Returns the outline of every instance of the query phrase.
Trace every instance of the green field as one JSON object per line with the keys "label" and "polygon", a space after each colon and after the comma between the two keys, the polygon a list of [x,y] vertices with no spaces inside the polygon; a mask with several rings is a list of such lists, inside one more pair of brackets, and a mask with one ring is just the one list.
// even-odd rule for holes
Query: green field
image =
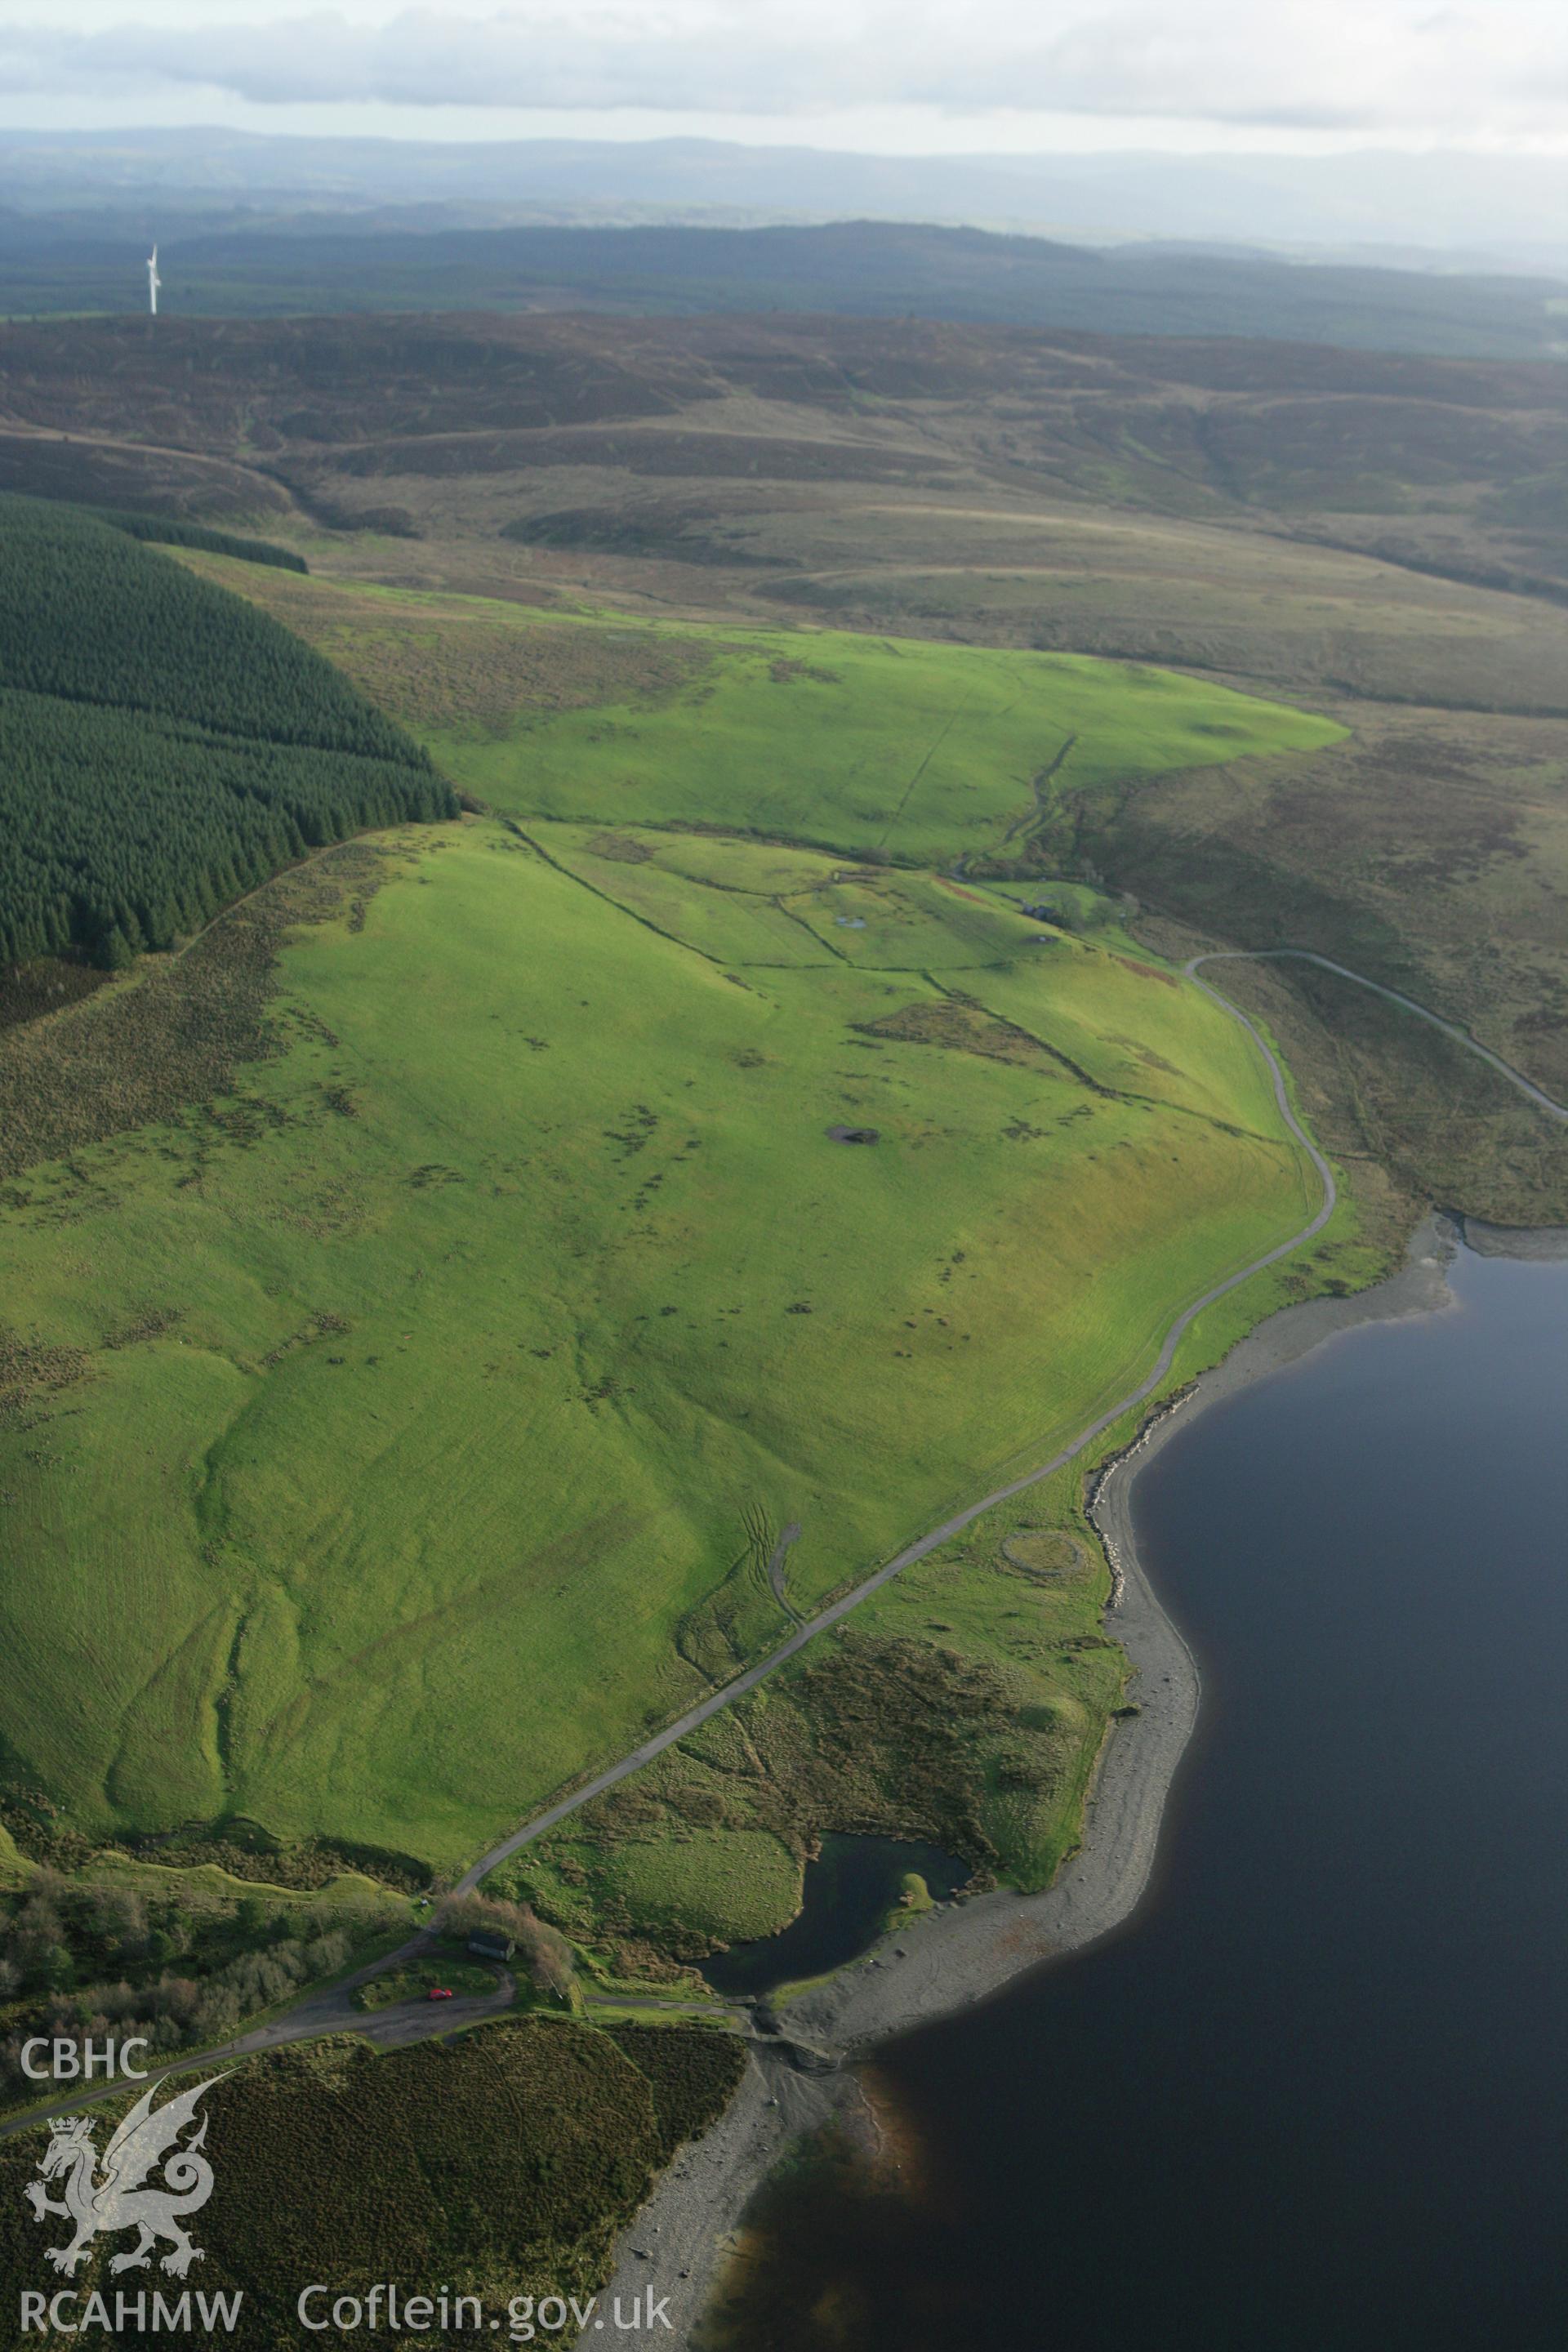
{"label": "green field", "polygon": [[[852,844],[876,818],[896,858],[935,856],[1005,814],[1073,729],[1085,762],[1190,761],[1198,743],[1324,741],[1322,723],[1149,673],[943,649],[855,646],[831,654],[847,682],[778,681],[756,649],[721,657],[722,676],[634,708],[645,789],[626,792],[622,720],[573,710],[441,754],[521,828],[490,816],[401,835],[374,897],[298,930],[281,956],[265,1060],[240,1067],[228,1094],[30,1171],[4,1194],[6,1351],[0,1367],[0,1499],[10,1557],[0,1627],[14,1670],[5,1727],[12,1789],[46,1790],[89,1833],[165,1831],[245,1815],[285,1840],[323,1834],[458,1863],[569,1778],[622,1750],[784,1629],[764,1572],[775,1536],[795,1520],[788,1601],[805,1609],[1133,1385],[1182,1303],[1301,1223],[1313,1195],[1254,1053],[1225,1015],[1114,929],[1072,937],[1026,921],[1001,890],[721,835],[737,824]],[[56,1023],[111,1022],[137,982]],[[833,1126],[875,1129],[873,1147],[833,1141]],[[616,826],[584,825],[597,791]],[[855,726],[830,720],[853,688]]]}
{"label": "green field", "polygon": [[1063,788],[1214,763],[1265,750],[1310,750],[1338,738],[1324,722],[1156,669],[1082,659],[821,634],[798,635],[716,632],[713,667],[690,687],[654,707],[570,712],[519,725],[499,742],[447,734],[428,739],[439,763],[458,782],[511,813],[674,824],[722,823],[737,830],[811,842],[852,855],[876,851],[928,865],[1000,847],[1010,825],[1032,814],[1032,781],[1062,757],[1057,777]]}
{"label": "green field", "polygon": [[1047,1885],[1080,1834],[1083,1799],[1107,1717],[1123,1694],[1126,1657],[1101,1625],[1110,1578],[1079,1506],[1077,1474],[1063,1470],[913,1566],[783,1673],[501,1867],[495,1879],[619,1969],[652,1951],[663,1961],[689,1962],[713,1948],[777,1931],[800,1907],[804,1867],[823,1833],[839,1831],[927,1840],[964,1862],[979,1886],[999,1879],[1029,1891]]}
{"label": "green field", "polygon": [[[497,601],[331,586],[211,558],[196,559],[202,575],[239,588],[303,631],[419,736],[455,782],[506,814],[615,824],[714,827],[924,866],[997,852],[1035,817],[1037,779],[1055,793],[1273,752],[1315,751],[1342,737],[1332,722],[1146,665],[818,631],[634,622],[616,614],[542,617]],[[510,698],[495,685],[511,669],[528,690]]]}

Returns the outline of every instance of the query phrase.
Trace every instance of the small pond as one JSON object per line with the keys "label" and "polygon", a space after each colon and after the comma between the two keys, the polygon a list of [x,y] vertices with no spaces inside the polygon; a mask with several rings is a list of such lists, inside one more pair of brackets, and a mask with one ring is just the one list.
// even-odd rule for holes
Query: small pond
{"label": "small pond", "polygon": [[701,1973],[715,1990],[724,1994],[760,1994],[791,1981],[825,1973],[858,1957],[876,1941],[889,1914],[899,1903],[907,1874],[919,1874],[935,1900],[946,1900],[968,1881],[969,1866],[931,1845],[865,1835],[831,1835],[824,1839],[820,1856],[805,1867],[802,1912],[776,1935],[717,1952],[701,1964]]}
{"label": "small pond", "polygon": [[1205,1685],[1199,1730],[1173,1791],[1153,1890],[1123,1930],[876,2053],[876,2098],[897,2126],[910,2189],[834,2164],[783,2172],[755,2204],[724,2309],[700,2341],[742,2352],[1564,2352],[1568,2334],[1568,1265],[1463,1253],[1451,1269],[1452,1311],[1361,1328],[1191,1421],[1140,1475],[1133,1503],[1141,1555],[1197,1652]]}

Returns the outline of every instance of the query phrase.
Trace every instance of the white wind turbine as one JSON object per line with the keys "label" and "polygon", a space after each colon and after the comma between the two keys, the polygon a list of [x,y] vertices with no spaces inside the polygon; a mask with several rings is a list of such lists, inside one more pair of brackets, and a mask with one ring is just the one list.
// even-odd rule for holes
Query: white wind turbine
{"label": "white wind turbine", "polygon": [[161,284],[157,265],[157,247],[155,242],[147,264],[149,278],[150,310],[152,316],[156,317],[158,310],[158,295]]}

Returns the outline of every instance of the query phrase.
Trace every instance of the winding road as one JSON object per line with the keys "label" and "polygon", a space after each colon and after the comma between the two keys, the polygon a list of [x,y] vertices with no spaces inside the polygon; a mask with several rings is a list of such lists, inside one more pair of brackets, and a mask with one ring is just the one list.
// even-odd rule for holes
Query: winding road
{"label": "winding road", "polygon": [[[904,1570],[955,1537],[991,1508],[1026,1491],[1074,1460],[1124,1415],[1152,1396],[1165,1380],[1184,1334],[1207,1307],[1315,1238],[1328,1223],[1339,1199],[1333,1171],[1294,1112],[1283,1067],[1256,1024],[1220,991],[1198,976],[1201,967],[1216,962],[1290,959],[1309,961],[1375,993],[1435,1026],[1496,1070],[1537,1108],[1558,1121],[1568,1121],[1568,1109],[1466,1032],[1415,1001],[1310,950],[1282,949],[1258,951],[1217,950],[1194,955],[1184,967],[1186,977],[1247,1032],[1268,1068],[1280,1116],[1315,1172],[1321,1191],[1320,1206],[1300,1231],[1199,1295],[1173,1320],[1148,1375],[1043,1465],[989,1493],[922,1536],[841,1597],[798,1625],[784,1643],[626,1755],[511,1832],[475,1862],[452,1890],[458,1895],[473,1892],[494,1868],[757,1687],[820,1634],[838,1623]],[[294,2008],[216,2050],[181,2056],[153,2073],[176,2071],[330,2033],[352,2031],[384,2042],[412,2041],[503,2012],[510,2004],[510,1987],[491,2000],[465,2000],[432,2012],[425,2003],[374,2014],[353,2011],[349,1996],[357,1985],[427,1950],[434,1932],[425,1929],[399,1948],[334,1988],[307,1995]],[[49,2104],[58,2112],[86,2106],[114,2093],[114,2084]],[[37,2113],[0,2122],[0,2137],[37,2121]]]}
{"label": "winding road", "polygon": [[1373,992],[1432,1024],[1498,1071],[1536,1106],[1558,1120],[1568,1120],[1567,1108],[1466,1032],[1413,1000],[1311,951],[1284,948],[1271,950],[1215,950],[1195,955],[1183,967],[1186,977],[1247,1032],[1268,1068],[1280,1117],[1313,1168],[1321,1187],[1321,1206],[1300,1231],[1201,1294],[1172,1323],[1150,1374],[1042,1465],[995,1489],[923,1536],[837,1601],[800,1624],[781,1646],[624,1758],[514,1832],[478,1860],[458,1884],[457,1893],[471,1893],[491,1870],[750,1692],[823,1633],[838,1622],[900,1572],[962,1532],[986,1511],[1037,1485],[1077,1457],[1120,1418],[1154,1394],[1170,1370],[1177,1348],[1198,1315],[1239,1286],[1294,1253],[1323,1230],[1337,1206],[1338,1188],[1331,1167],[1295,1114],[1282,1066],[1255,1023],[1216,988],[1197,976],[1202,966],[1221,961],[1295,959],[1310,961]]}
{"label": "winding road", "polygon": [[1296,1117],[1282,1067],[1254,1023],[1218,991],[1196,977],[1197,967],[1212,958],[1199,955],[1184,968],[1194,985],[1226,1011],[1249,1034],[1268,1067],[1277,1103],[1286,1125],[1309,1159],[1321,1187],[1321,1206],[1301,1230],[1200,1295],[1172,1323],[1151,1371],[1138,1386],[1107,1409],[1068,1444],[1041,1465],[992,1491],[928,1532],[828,1606],[800,1623],[785,1643],[625,1757],[513,1832],[479,1859],[458,1883],[456,1893],[472,1893],[489,1872],[586,1803],[653,1759],[775,1673],[816,1636],[837,1624],[902,1571],[958,1535],[990,1509],[1042,1482],[1073,1460],[1130,1411],[1148,1399],[1163,1383],[1183,1338],[1200,1313],[1251,1277],[1290,1255],[1322,1231],[1337,1205],[1338,1189],[1331,1168]]}
{"label": "winding road", "polygon": [[[1291,960],[1309,962],[1347,980],[1425,1021],[1489,1065],[1541,1109],[1558,1121],[1568,1121],[1568,1107],[1563,1106],[1500,1056],[1479,1043],[1462,1027],[1445,1019],[1409,996],[1371,980],[1317,952],[1289,948],[1265,950],[1215,951],[1194,958],[1184,969],[1191,974],[1198,964],[1214,961]],[[1205,990],[1235,1014],[1237,1010],[1215,990]]]}

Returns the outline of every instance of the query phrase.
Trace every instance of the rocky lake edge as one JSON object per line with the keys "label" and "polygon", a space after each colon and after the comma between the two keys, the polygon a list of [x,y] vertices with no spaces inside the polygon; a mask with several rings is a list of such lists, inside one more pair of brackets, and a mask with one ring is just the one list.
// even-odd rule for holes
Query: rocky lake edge
{"label": "rocky lake edge", "polygon": [[1352,1297],[1320,1297],[1275,1312],[1176,1398],[1156,1408],[1131,1444],[1097,1475],[1089,1511],[1113,1571],[1113,1592],[1103,1620],[1131,1662],[1131,1711],[1112,1720],[1089,1796],[1083,1842],[1047,1890],[1027,1896],[1002,1889],[940,1906],[900,1925],[871,1951],[781,2004],[777,2035],[760,2034],[740,2091],[717,2126],[678,2158],[622,2242],[606,2293],[627,2299],[647,2286],[666,2298],[676,2343],[688,2342],[754,2191],[792,2146],[835,2116],[870,2144],[876,2137],[854,2066],[881,2042],[991,1997],[1025,1971],[1087,1948],[1123,1926],[1149,1886],[1167,1796],[1197,1718],[1201,1683],[1192,1651],[1150,1582],[1138,1555],[1131,1503],[1141,1473],[1198,1414],[1362,1325],[1445,1311],[1456,1304],[1446,1276],[1461,1244],[1486,1255],[1540,1260],[1568,1257],[1568,1229],[1514,1230],[1435,1211],[1414,1232],[1398,1271]]}

